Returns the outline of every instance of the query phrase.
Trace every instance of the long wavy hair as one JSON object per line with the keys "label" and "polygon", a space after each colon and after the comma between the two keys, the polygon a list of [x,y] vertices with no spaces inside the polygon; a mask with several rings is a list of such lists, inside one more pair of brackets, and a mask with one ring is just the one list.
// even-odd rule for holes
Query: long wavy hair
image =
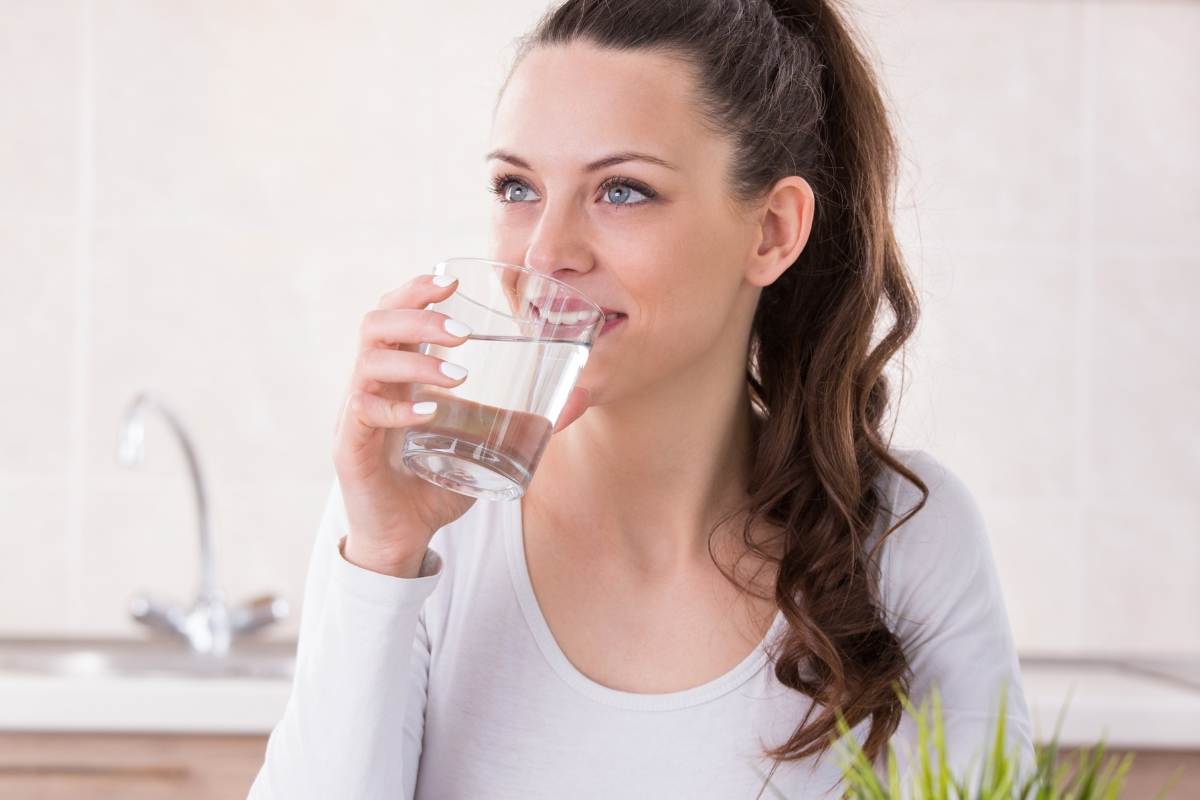
{"label": "long wavy hair", "polygon": [[[805,178],[814,190],[816,206],[812,232],[796,262],[762,292],[753,321],[746,373],[754,413],[760,420],[746,505],[721,521],[743,514],[746,551],[777,567],[773,598],[789,625],[772,653],[777,680],[815,700],[789,740],[765,752],[776,764],[822,754],[835,737],[838,710],[852,727],[869,716],[871,728],[862,749],[876,761],[900,722],[902,708],[896,690],[908,691],[912,673],[898,638],[886,626],[879,594],[878,554],[885,538],[924,506],[929,488],[889,452],[879,429],[890,399],[884,368],[916,329],[918,302],[894,236],[892,218],[898,150],[875,74],[834,0],[569,0],[550,10],[519,43],[513,69],[532,48],[581,40],[618,51],[646,49],[678,57],[696,70],[703,120],[733,142],[735,155],[729,180],[731,196],[742,203],[761,199],[777,180],[794,174]],[[886,465],[920,488],[922,501],[866,548],[883,505],[875,480]],[[775,557],[750,535],[759,520],[783,531],[782,557]],[[878,323],[890,311],[890,327]]]}

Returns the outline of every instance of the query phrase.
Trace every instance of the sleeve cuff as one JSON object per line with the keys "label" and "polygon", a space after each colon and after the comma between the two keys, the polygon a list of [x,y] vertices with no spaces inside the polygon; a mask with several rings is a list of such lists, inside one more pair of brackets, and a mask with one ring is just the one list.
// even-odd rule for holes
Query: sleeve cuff
{"label": "sleeve cuff", "polygon": [[345,559],[343,551],[346,535],[337,540],[332,577],[341,587],[357,597],[377,605],[406,608],[421,605],[440,580],[443,564],[440,554],[432,548],[427,548],[417,578],[402,578],[375,572],[353,564]]}

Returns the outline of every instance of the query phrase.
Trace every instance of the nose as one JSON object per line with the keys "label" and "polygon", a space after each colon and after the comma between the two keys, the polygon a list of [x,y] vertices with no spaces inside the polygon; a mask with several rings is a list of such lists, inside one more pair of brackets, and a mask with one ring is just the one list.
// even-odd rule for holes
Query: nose
{"label": "nose", "polygon": [[586,221],[581,211],[573,208],[569,201],[559,204],[557,208],[548,202],[531,236],[525,254],[525,265],[537,271],[558,279],[570,281],[571,273],[585,273],[592,268],[593,258],[587,239]]}

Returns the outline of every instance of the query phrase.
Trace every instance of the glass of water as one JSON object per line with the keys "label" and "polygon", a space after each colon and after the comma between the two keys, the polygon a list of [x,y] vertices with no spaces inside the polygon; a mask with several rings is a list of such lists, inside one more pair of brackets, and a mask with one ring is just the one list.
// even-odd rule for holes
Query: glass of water
{"label": "glass of water", "polygon": [[437,264],[432,274],[457,277],[458,284],[452,296],[429,307],[467,325],[472,330],[467,340],[454,348],[422,343],[420,351],[467,367],[467,379],[453,389],[420,384],[413,385],[413,402],[435,401],[438,408],[428,421],[406,428],[400,453],[403,465],[422,478],[465,495],[494,500],[512,500],[522,497],[605,319],[600,307],[570,285],[526,267],[477,258],[452,258]]}

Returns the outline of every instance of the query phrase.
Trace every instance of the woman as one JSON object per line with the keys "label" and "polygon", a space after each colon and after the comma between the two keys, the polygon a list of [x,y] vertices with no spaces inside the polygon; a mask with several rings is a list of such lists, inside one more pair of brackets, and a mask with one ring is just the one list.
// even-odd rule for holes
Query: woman
{"label": "woman", "polygon": [[[914,329],[917,309],[888,218],[897,155],[874,76],[830,1],[566,0],[528,35],[496,105],[488,163],[496,196],[492,257],[533,267],[578,287],[621,318],[600,337],[524,499],[511,503],[473,502],[388,465],[384,434],[422,422],[411,384],[459,385],[454,369],[416,351],[420,341],[459,345],[467,332],[425,307],[455,291],[423,276],[390,293],[363,319],[361,351],[335,437],[336,480],[318,533],[305,592],[295,688],[250,795],[255,798],[679,798],[822,797],[835,791],[840,767],[827,753],[839,709],[874,759],[916,738],[894,688],[921,702],[936,683],[943,698],[952,766],[965,769],[983,744],[1007,681],[1007,727],[1026,764],[1033,754],[1014,647],[983,522],[970,493],[956,476],[923,451],[888,449],[879,430],[889,397],[882,370]],[[894,320],[879,342],[872,335],[885,303]]]}

